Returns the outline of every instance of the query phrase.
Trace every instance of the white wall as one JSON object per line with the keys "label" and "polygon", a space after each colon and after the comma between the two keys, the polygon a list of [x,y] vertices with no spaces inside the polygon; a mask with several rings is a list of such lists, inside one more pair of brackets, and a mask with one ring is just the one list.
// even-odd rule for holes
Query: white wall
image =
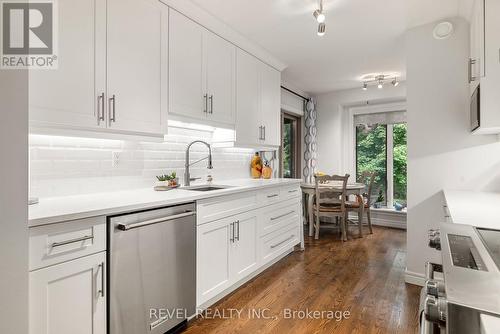
{"label": "white wall", "polygon": [[28,82],[27,71],[17,70],[0,70],[0,155],[1,159],[0,166],[0,309],[0,334],[28,334],[28,229],[27,225],[28,173],[28,106],[27,102]]}
{"label": "white wall", "polygon": [[474,136],[469,133],[467,66],[469,43],[468,23],[461,18],[451,19],[455,26],[455,33],[448,39],[439,41],[432,38],[433,24],[413,28],[406,33],[407,71],[408,166],[408,201],[407,280],[423,275],[425,262],[429,260],[440,262],[439,254],[427,247],[427,231],[444,219],[440,192],[443,188],[485,190],[500,190],[500,184],[498,177],[500,170],[500,144],[494,136]]}
{"label": "white wall", "polygon": [[329,173],[344,173],[349,172],[349,167],[353,161],[347,161],[349,156],[345,151],[346,143],[346,133],[350,133],[346,127],[348,123],[348,108],[352,106],[357,106],[369,104],[380,104],[398,101],[404,101],[406,97],[406,84],[403,82],[396,87],[388,85],[382,89],[372,86],[365,92],[361,88],[337,91],[316,96],[318,115],[317,125],[318,135],[318,170]]}
{"label": "white wall", "polygon": [[[35,135],[30,135],[30,145],[31,195],[38,197],[58,196],[148,187],[152,187],[158,175],[175,171],[182,181],[184,172],[185,150],[190,141],[199,139],[211,142],[213,132],[206,130],[196,130],[170,127],[165,142],[135,142],[129,141]],[[227,179],[250,177],[250,161],[254,151],[249,149],[227,148],[213,148],[213,170],[208,170],[206,160],[191,167],[191,177],[203,177],[198,182],[206,182],[206,176],[211,173],[216,183]],[[192,146],[190,158],[192,162],[207,156],[207,149],[204,145],[199,144]],[[118,155],[118,161],[113,159]]]}

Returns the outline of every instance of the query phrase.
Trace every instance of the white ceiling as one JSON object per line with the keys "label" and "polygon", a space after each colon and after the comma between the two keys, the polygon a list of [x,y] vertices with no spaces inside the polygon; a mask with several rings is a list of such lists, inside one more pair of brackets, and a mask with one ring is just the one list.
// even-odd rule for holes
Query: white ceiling
{"label": "white ceiling", "polygon": [[318,5],[318,0],[191,0],[195,3],[271,53],[289,66],[283,73],[283,80],[308,93],[315,94],[336,90],[357,87],[361,84],[360,77],[368,73],[399,72],[404,80],[405,74],[404,33],[408,28],[461,14],[463,7],[467,7],[470,0],[324,0],[326,11],[326,35],[320,38],[316,34],[317,24],[311,14]]}

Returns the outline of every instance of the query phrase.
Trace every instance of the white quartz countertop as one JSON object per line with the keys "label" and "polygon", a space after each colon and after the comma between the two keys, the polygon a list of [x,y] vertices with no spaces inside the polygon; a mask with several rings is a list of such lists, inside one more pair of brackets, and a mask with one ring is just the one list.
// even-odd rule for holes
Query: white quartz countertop
{"label": "white quartz countertop", "polygon": [[500,193],[488,192],[460,191],[452,190],[444,190],[444,195],[451,218],[454,223],[470,225],[478,227],[497,229],[500,229],[500,217],[499,213],[500,203]]}
{"label": "white quartz countertop", "polygon": [[258,179],[242,179],[240,180],[228,180],[214,183],[214,185],[231,186],[229,188],[211,191],[196,191],[179,188],[167,191],[154,191],[153,187],[140,189],[102,193],[58,197],[40,198],[38,204],[29,206],[29,227],[96,216],[120,214],[128,212],[184,203],[212,197],[222,196],[245,191],[256,190],[260,188],[289,185],[300,184],[301,179],[272,179],[268,180]]}

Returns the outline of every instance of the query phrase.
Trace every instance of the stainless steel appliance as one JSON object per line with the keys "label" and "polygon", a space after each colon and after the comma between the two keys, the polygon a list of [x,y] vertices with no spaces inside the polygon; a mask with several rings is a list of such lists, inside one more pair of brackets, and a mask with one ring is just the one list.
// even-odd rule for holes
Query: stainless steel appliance
{"label": "stainless steel appliance", "polygon": [[471,131],[473,131],[480,127],[480,106],[480,85],[478,85],[471,97],[470,108],[470,127]]}
{"label": "stainless steel appliance", "polygon": [[421,293],[421,333],[475,334],[473,333],[481,333],[480,314],[487,314],[500,317],[500,230],[494,230],[458,224],[442,223],[439,230],[431,230],[429,236],[429,246],[441,250],[442,260],[443,265],[428,263],[426,269],[427,282]]}
{"label": "stainless steel appliance", "polygon": [[196,246],[195,203],[175,206],[111,217],[108,225],[109,247],[109,285],[108,304],[109,334],[162,334],[185,326],[187,317],[194,315],[196,302],[196,257],[195,252]]}

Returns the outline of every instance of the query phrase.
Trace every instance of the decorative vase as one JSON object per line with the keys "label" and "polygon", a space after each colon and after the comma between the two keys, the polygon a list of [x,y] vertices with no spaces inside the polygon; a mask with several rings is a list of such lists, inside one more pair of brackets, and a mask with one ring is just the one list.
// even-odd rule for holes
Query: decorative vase
{"label": "decorative vase", "polygon": [[262,177],[265,179],[270,179],[272,177],[272,173],[273,171],[271,167],[270,167],[268,162],[266,161],[265,165],[262,169]]}

